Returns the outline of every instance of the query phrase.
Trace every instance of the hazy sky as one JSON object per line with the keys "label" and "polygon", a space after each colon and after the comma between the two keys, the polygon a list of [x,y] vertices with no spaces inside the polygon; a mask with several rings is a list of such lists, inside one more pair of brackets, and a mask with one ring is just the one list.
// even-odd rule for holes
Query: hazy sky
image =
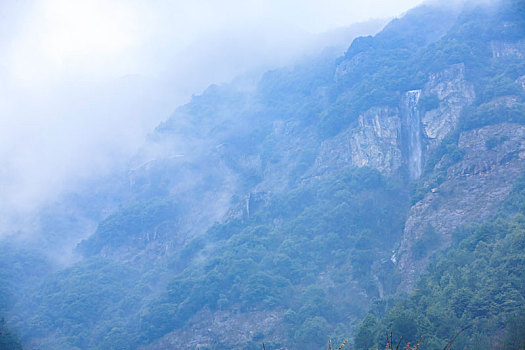
{"label": "hazy sky", "polygon": [[87,178],[105,171],[114,163],[135,151],[147,134],[177,106],[212,83],[226,81],[245,71],[289,63],[309,48],[316,35],[371,18],[382,18],[395,16],[418,4],[421,0],[226,0],[220,1],[202,0],[180,1],[154,0],[41,0],[19,1],[0,1],[0,161],[0,195],[2,199],[0,220],[6,220],[9,210],[29,210],[73,185],[79,179]]}

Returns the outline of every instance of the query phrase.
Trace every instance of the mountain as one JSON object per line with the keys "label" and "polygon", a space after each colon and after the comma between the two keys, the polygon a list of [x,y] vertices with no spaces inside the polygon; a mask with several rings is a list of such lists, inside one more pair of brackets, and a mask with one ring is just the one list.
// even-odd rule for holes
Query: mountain
{"label": "mountain", "polygon": [[522,176],[515,184],[500,209],[485,222],[462,227],[453,232],[451,246],[434,257],[433,261],[419,280],[408,298],[400,298],[377,302],[370,308],[370,312],[362,322],[355,340],[355,347],[364,349],[381,347],[385,330],[389,330],[395,334],[402,334],[405,340],[415,342],[422,336],[425,348],[442,349],[462,330],[461,336],[456,338],[453,348],[474,349],[484,348],[497,349],[521,349],[525,344],[525,320],[523,316],[523,267],[525,263],[525,256],[523,249],[525,242],[524,218],[525,210],[525,177]]}
{"label": "mountain", "polygon": [[[423,335],[427,348],[442,348],[462,327],[471,326],[456,344],[466,350],[484,344],[519,348],[523,322],[518,316],[525,300],[523,268],[523,180],[525,164],[525,3],[520,0],[503,0],[496,3],[455,7],[423,5],[390,22],[378,35],[356,38],[343,56],[337,57],[329,50],[290,67],[266,72],[261,78],[241,78],[222,86],[212,85],[156,128],[128,169],[66,202],[83,208],[94,219],[101,219],[93,233],[74,248],[80,259],[66,268],[51,264],[40,250],[4,241],[0,277],[8,287],[0,290],[8,301],[2,304],[8,325],[28,348],[51,349],[256,349],[263,339],[269,349],[317,349],[325,346],[329,338],[337,342],[353,336],[356,348],[380,347],[384,331],[393,330],[410,342]],[[17,266],[16,275],[8,266]]]}

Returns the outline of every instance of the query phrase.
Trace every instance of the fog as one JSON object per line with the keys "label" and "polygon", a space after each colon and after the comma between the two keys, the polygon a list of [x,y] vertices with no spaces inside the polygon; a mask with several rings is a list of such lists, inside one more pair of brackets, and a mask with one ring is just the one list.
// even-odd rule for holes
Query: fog
{"label": "fog", "polygon": [[[340,45],[342,53],[352,34],[343,29],[353,23],[396,16],[417,5],[420,0],[382,1],[315,0],[303,1],[251,0],[199,1],[94,0],[90,1],[39,0],[35,1],[0,2],[0,157],[1,235],[17,231],[16,218],[27,218],[36,209],[84,181],[107,174],[123,164],[141,145],[148,134],[177,107],[212,83],[227,82],[239,75],[291,64],[300,57],[321,50],[324,45]],[[379,29],[379,21],[361,28],[361,34],[370,34]]]}

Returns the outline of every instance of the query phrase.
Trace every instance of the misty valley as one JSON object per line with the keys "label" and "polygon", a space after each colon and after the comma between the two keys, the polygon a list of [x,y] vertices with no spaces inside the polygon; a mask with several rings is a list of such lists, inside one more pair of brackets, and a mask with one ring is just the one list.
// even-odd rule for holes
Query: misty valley
{"label": "misty valley", "polygon": [[327,48],[284,67],[267,70],[263,74],[239,76],[228,83],[211,85],[156,126],[131,158],[113,171],[89,179],[40,206],[34,216],[24,219],[25,226],[0,237],[0,349],[201,349],[324,349],[346,343],[344,349],[386,349],[390,333],[395,347],[429,349],[525,349],[525,0],[501,0],[455,4],[425,3],[388,22],[379,32],[347,42],[345,53]]}

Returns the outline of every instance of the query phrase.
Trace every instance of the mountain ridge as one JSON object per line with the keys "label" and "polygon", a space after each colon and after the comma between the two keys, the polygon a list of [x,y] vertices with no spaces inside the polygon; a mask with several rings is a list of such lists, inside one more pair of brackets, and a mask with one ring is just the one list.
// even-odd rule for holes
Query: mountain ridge
{"label": "mountain ridge", "polygon": [[9,311],[11,324],[29,346],[49,349],[68,348],[181,348],[257,348],[262,338],[273,349],[313,348],[323,347],[329,337],[338,341],[362,331],[359,323],[373,307],[411,290],[435,254],[451,245],[456,231],[498,213],[525,170],[525,46],[524,1],[503,1],[495,5],[479,6],[456,11],[424,5],[393,21],[377,35],[355,39],[345,54],[337,59],[327,53],[295,67],[267,72],[255,85],[235,84],[212,86],[157,127],[134,166],[119,182],[126,190],[120,207],[102,220],[93,234],[76,247],[85,259],[68,268],[46,276],[40,285],[23,287],[26,298]]}

